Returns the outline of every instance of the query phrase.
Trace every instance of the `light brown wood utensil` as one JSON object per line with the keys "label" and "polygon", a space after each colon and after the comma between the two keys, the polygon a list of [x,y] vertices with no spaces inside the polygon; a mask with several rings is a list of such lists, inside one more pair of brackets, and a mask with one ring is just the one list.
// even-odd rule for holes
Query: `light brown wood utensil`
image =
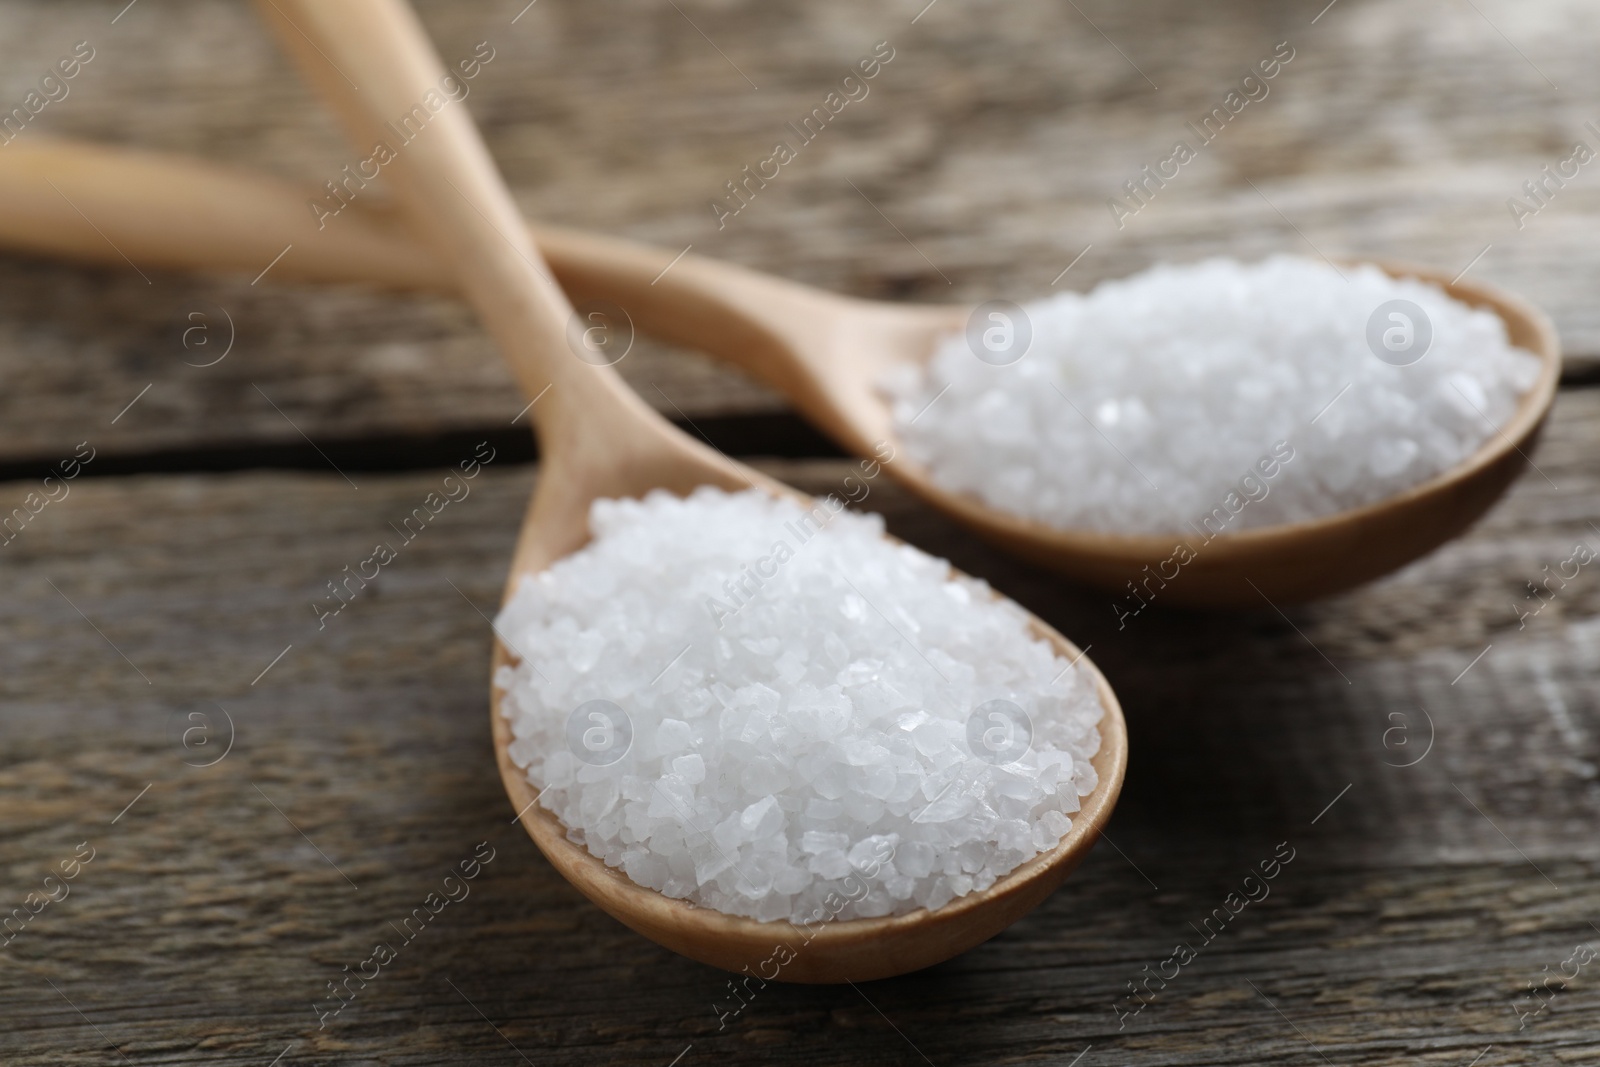
{"label": "light brown wood utensil", "polygon": [[[573,312],[536,249],[468,114],[459,106],[434,114],[426,129],[387,167],[410,218],[480,314],[529,397],[546,394],[534,409],[543,459],[536,495],[518,541],[506,591],[586,542],[588,506],[598,497],[635,497],[658,487],[682,494],[702,485],[796,495],[793,491],[692,441],[639,400],[609,368],[587,364],[568,350],[563,333]],[[532,788],[507,755],[511,733],[494,697],[491,710],[496,755],[504,784],[529,833],[554,866],[585,895],[631,928],[687,956],[735,971],[768,960],[777,944],[789,944],[796,956],[780,973],[785,981],[826,982],[878,978],[924,967],[957,954],[994,935],[1042,900],[1084,856],[1108,817],[1123,776],[1127,739],[1115,695],[1086,658],[1077,660],[1097,685],[1103,707],[1101,752],[1093,762],[1102,779],[1059,846],[993,885],[941,908],[894,918],[823,923],[812,939],[788,922],[761,923],[686,904],[638,886],[566,838],[564,827],[536,803]],[[444,72],[414,15],[400,0],[262,0],[261,9],[361,145],[373,143],[385,118],[405,113]],[[1033,629],[1069,659],[1080,656],[1074,646],[1036,619]],[[506,663],[511,656],[497,640],[494,664]]]}
{"label": "light brown wood utensil", "polygon": [[[302,191],[277,180],[187,160],[41,140],[12,144],[0,157],[0,243],[97,262],[119,261],[107,237],[140,262],[155,266],[256,271],[292,241],[294,249],[274,270],[277,277],[450,290],[457,280],[390,209],[357,199],[319,230]],[[889,409],[875,386],[895,364],[926,361],[940,336],[962,329],[970,308],[879,303],[844,297],[713,260],[553,227],[536,226],[532,233],[563,287],[580,303],[603,299],[622,307],[640,330],[732,362],[786,395],[802,413],[852,453],[871,457],[878,442],[895,440]],[[1435,282],[1456,298],[1501,316],[1512,341],[1541,357],[1543,371],[1510,420],[1465,462],[1417,487],[1370,505],[1318,519],[1224,534],[1206,545],[1159,594],[1165,603],[1207,607],[1262,606],[1263,596],[1278,604],[1340,593],[1401,567],[1461,533],[1500,497],[1524,466],[1555,395],[1561,364],[1557,333],[1539,309],[1497,288],[1423,267],[1379,263],[1389,272]],[[994,543],[1073,578],[1116,590],[1172,555],[1178,535],[1125,535],[1056,528],[994,509],[974,497],[943,489],[901,451],[885,469],[915,493]],[[105,231],[104,237],[82,223],[63,192]]]}

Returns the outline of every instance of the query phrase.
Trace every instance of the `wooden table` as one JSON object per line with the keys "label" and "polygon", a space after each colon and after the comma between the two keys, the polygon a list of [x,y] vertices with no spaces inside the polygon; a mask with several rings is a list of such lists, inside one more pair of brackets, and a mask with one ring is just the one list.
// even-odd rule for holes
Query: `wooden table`
{"label": "wooden table", "polygon": [[[929,972],[858,987],[772,987],[721,1026],[726,976],[659,950],[601,914],[553,874],[516,824],[495,775],[486,727],[488,624],[536,468],[511,382],[465,308],[444,300],[289,285],[0,259],[0,507],[20,505],[54,463],[94,450],[82,474],[0,551],[2,912],[53,892],[0,955],[0,1056],[6,1064],[673,1063],[1437,1064],[1600,1063],[1599,941],[1600,580],[1591,567],[1520,624],[1527,582],[1600,538],[1600,305],[1600,177],[1587,165],[1518,225],[1505,201],[1595,135],[1599,9],[1573,2],[1110,3],[733,0],[436,3],[419,6],[446,59],[495,49],[468,101],[529,214],[705,253],[868,297],[969,301],[1085,287],[1153,262],[1219,253],[1386,256],[1452,266],[1516,289],[1548,309],[1563,334],[1569,369],[1537,466],[1471,534],[1388,580],[1311,607],[1221,617],[1152,609],[1119,631],[1108,600],[994,553],[886,483],[866,500],[899,535],[985,578],[1087,646],[1122,696],[1132,735],[1131,771],[1107,840],[1047,904],[989,944]],[[355,158],[242,4],[4,1],[0,57],[6,109],[81,39],[96,55],[22,136],[77,136],[205,155],[319,184]],[[846,465],[766,388],[685,352],[641,343],[619,367],[651,404],[807,491],[836,486]],[[322,632],[309,603],[482,440],[498,451],[475,487]],[[719,230],[710,202],[882,40],[895,56],[800,156]],[[1192,162],[1118,229],[1106,203],[1286,40],[1295,56]],[[494,857],[470,888],[325,1026],[315,1004],[483,841]],[[1212,941],[1196,930],[1283,841],[1296,858]],[[1180,941],[1197,955],[1131,1013]]]}

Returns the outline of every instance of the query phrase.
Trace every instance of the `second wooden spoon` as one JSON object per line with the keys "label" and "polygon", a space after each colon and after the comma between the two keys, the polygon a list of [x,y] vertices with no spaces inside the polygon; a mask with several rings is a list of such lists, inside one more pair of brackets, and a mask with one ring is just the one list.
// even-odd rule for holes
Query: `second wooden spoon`
{"label": "second wooden spoon", "polygon": [[[359,197],[319,228],[306,204],[317,197],[273,179],[186,160],[43,141],[10,145],[0,160],[0,243],[97,262],[121,262],[107,240],[148,265],[257,271],[291,242],[294,249],[273,269],[278,277],[450,290],[456,283],[392,210]],[[894,365],[926,361],[939,338],[964,327],[970,308],[879,303],[849,298],[690,254],[683,256],[622,240],[539,226],[533,233],[564,288],[580,303],[602,299],[621,306],[642,331],[723,358],[773,386],[846,449],[860,456],[882,455],[878,445],[895,437],[890,411],[876,386]],[[1239,607],[1304,600],[1341,592],[1397,569],[1461,533],[1500,497],[1523,468],[1554,397],[1562,363],[1556,333],[1541,311],[1507,292],[1425,268],[1383,264],[1390,273],[1435,282],[1457,299],[1500,315],[1512,342],[1540,356],[1542,371],[1510,419],[1467,460],[1423,484],[1376,503],[1308,521],[1227,533],[1208,543],[1159,594],[1165,603],[1209,607]],[[903,455],[884,469],[918,495],[993,542],[1070,577],[1119,591],[1173,555],[1178,535],[1124,535],[1057,528],[992,508],[975,497],[945,489]],[[84,226],[78,208],[104,232]]]}

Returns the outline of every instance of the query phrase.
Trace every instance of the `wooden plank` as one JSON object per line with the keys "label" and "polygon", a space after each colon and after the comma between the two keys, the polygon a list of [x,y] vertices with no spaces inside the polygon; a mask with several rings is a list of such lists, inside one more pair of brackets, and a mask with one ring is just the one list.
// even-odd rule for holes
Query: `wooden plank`
{"label": "wooden plank", "polygon": [[[112,456],[182,449],[197,453],[225,447],[349,443],[376,436],[430,436],[482,429],[506,432],[527,404],[466,306],[440,297],[392,295],[358,289],[252,288],[247,279],[202,279],[153,274],[151,286],[130,273],[81,271],[64,265],[0,260],[0,361],[9,386],[0,396],[0,462],[65,457],[85,438]],[[748,415],[783,411],[782,400],[737,372],[717,368],[702,357],[641,338],[620,366],[634,386],[672,419],[729,413]]]}
{"label": "wooden plank", "polygon": [[[1120,631],[1104,595],[1073,588],[981,546],[880,479],[867,499],[901,536],[958,561],[1089,646],[1122,697],[1134,736],[1130,776],[1109,839],[1045,906],[994,941],[931,972],[856,988],[768,987],[722,1029],[711,1003],[728,1001],[724,976],[666,953],[608,920],[552,874],[516,825],[496,778],[486,730],[488,623],[535,471],[493,465],[356,600],[319,633],[309,602],[443,476],[287,473],[82,479],[0,552],[0,695],[5,702],[0,859],[9,909],[85,841],[95,858],[5,949],[0,1055],[16,1064],[413,1062],[748,1063],[1008,1062],[1174,1064],[1359,1062],[1464,1065],[1492,1045],[1481,1062],[1595,1062],[1600,986],[1592,963],[1520,1031],[1516,997],[1600,934],[1595,784],[1600,712],[1593,634],[1600,583],[1590,567],[1521,631],[1510,603],[1519,581],[1598,533],[1591,456],[1600,432],[1600,390],[1564,394],[1537,463],[1554,485],[1531,473],[1471,535],[1388,580],[1312,608],[1217,617],[1152,608]],[[484,840],[495,854],[470,891],[408,944],[392,928]],[[1207,944],[1193,929],[1285,840],[1296,852],[1265,900],[1247,907]],[[397,944],[397,959],[321,1030],[315,1003],[381,940]],[[1128,986],[1183,941],[1198,955],[1131,1018]],[[768,471],[815,493],[840,485],[848,463],[769,464]],[[1418,706],[1432,714],[1434,743],[1424,758]]]}
{"label": "wooden plank", "polygon": [[[1553,314],[1580,375],[1600,361],[1600,314],[1587,285],[1600,247],[1600,186],[1585,166],[1520,231],[1505,202],[1581,139],[1600,149],[1582,102],[1600,91],[1588,51],[1600,14],[1586,5],[1411,5],[1398,0],[1343,0],[1319,17],[1246,3],[1036,6],[1023,13],[965,4],[906,2],[871,11],[852,4],[702,0],[665,7],[633,0],[515,10],[434,0],[418,5],[445,58],[466,57],[480,40],[496,50],[467,99],[529,214],[725,258],[844,292],[891,299],[1031,298],[1125,274],[1158,260],[1221,254],[1382,255],[1463,268],[1521,291]],[[115,452],[395,435],[499,426],[522,406],[469,314],[445,301],[275,287],[270,274],[257,285],[62,269],[0,259],[0,422],[0,459],[62,456],[96,429]],[[320,185],[354,157],[244,5],[140,4],[123,13],[16,0],[0,50],[0,89],[15,100],[77,39],[98,50],[61,102],[47,105],[22,136],[76,136],[207,156]],[[746,379],[686,354],[644,345],[620,367],[647,400],[677,418],[776,412],[782,400]],[[1199,155],[1118,230],[1106,203],[1186,132],[1283,40],[1295,56]],[[719,228],[710,204],[745,165],[759,163],[878,41],[889,41],[895,57],[747,206]],[[205,321],[219,339],[225,312],[236,323],[236,350],[214,368],[181,344],[185,329]],[[111,429],[108,421],[149,384],[150,392]]]}

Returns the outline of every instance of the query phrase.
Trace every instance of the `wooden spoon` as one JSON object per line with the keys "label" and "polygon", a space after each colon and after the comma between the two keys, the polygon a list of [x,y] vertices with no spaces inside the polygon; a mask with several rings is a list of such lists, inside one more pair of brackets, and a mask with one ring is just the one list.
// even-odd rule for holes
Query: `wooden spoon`
{"label": "wooden spoon", "polygon": [[[136,260],[153,266],[258,270],[292,242],[293,248],[273,269],[277,277],[451,290],[457,282],[391,209],[362,191],[319,231],[305,192],[273,179],[201,163],[61,142],[19,141],[0,155],[0,242],[96,262],[122,262],[108,240]],[[970,308],[885,304],[844,297],[724,263],[614,239],[540,226],[533,233],[563,287],[580,303],[603,299],[621,306],[642,331],[716,355],[774,386],[846,449],[862,456],[882,455],[875,446],[896,440],[889,409],[875,387],[890,366],[928,360],[938,338],[964,327]],[[1556,332],[1541,311],[1509,293],[1427,268],[1380,263],[1389,273],[1435,282],[1456,298],[1501,315],[1512,341],[1540,356],[1542,372],[1511,418],[1472,457],[1432,480],[1377,503],[1317,519],[1220,535],[1158,593],[1165,603],[1212,607],[1259,606],[1338,593],[1392,571],[1461,533],[1499,498],[1521,470],[1554,398],[1562,361]],[[926,471],[902,455],[885,467],[899,482],[976,532],[1026,558],[1080,580],[1118,590],[1171,557],[1180,535],[1127,535],[1060,529],[996,510],[976,498],[937,486]],[[84,226],[78,208],[104,232]]]}
{"label": "wooden spoon", "polygon": [[[700,485],[799,494],[690,440],[637,398],[608,367],[592,366],[568,352],[563,331],[573,313],[529,238],[518,213],[466,111],[458,106],[440,111],[388,167],[403,203],[482,316],[529,396],[547,394],[535,409],[543,460],[535,497],[517,544],[506,595],[522,580],[586,543],[588,506],[598,497],[636,497],[660,487],[682,495]],[[1093,762],[1101,781],[1058,846],[982,891],[933,911],[921,910],[901,917],[824,923],[811,935],[787,922],[764,923],[703,909],[640,887],[567,839],[564,826],[536,803],[533,789],[509,757],[510,729],[493,696],[491,714],[497,759],[506,789],[528,832],[556,868],[595,903],[630,927],[684,955],[734,971],[761,966],[781,943],[795,954],[778,976],[787,981],[832,982],[886,977],[938,963],[991,937],[1041,901],[1086,854],[1110,813],[1126,767],[1126,733],[1115,696],[1098,671],[1066,640],[1035,618],[1032,629],[1092,677],[1103,705],[1101,750]],[[380,129],[383,118],[404,113],[445,74],[417,20],[401,0],[262,0],[263,13],[342,117],[359,145],[394,135]],[[513,657],[497,640],[494,667]]]}
{"label": "wooden spoon", "polygon": [[[874,386],[894,363],[927,360],[937,338],[963,326],[969,309],[882,304],[843,297],[708,259],[565,230],[539,226],[534,232],[563,286],[581,302],[604,298],[619,303],[645,332],[711,352],[770,382],[847,449],[866,456],[894,437],[889,411]],[[47,173],[75,201],[88,200],[113,221],[112,239],[159,266],[256,268],[293,240],[297,253],[275,268],[282,276],[321,280],[369,280],[396,286],[449,289],[451,278],[387,207],[357,199],[319,231],[302,197],[276,181],[203,165],[65,144],[34,143],[26,152],[0,158],[0,191],[29,210],[0,219],[0,241],[100,261],[115,257],[105,240],[79,223],[63,197],[40,180]],[[1460,533],[1501,495],[1520,470],[1553,400],[1560,369],[1559,342],[1542,312],[1511,295],[1477,282],[1454,282],[1432,269],[1385,264],[1390,273],[1436,282],[1457,298],[1500,314],[1513,341],[1541,356],[1542,373],[1509,422],[1469,460],[1424,484],[1375,504],[1314,520],[1223,535],[1204,547],[1160,595],[1170,603],[1229,606],[1300,600],[1342,591],[1399,567]],[[1177,537],[1062,530],[995,510],[975,498],[943,489],[903,456],[887,466],[891,474],[936,506],[1020,555],[1079,579],[1114,588],[1171,555]]]}

